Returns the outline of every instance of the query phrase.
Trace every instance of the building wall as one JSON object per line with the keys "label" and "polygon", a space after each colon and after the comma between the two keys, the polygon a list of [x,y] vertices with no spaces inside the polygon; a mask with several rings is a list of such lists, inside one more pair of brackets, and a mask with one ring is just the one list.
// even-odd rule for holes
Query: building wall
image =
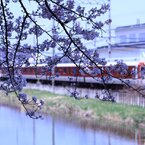
{"label": "building wall", "polygon": [[100,47],[97,49],[99,53],[101,58],[111,59],[128,60],[144,60],[145,62],[145,24],[135,24],[137,25],[127,26],[118,27],[115,29],[116,39],[116,43],[112,44],[111,49],[111,54],[108,53],[108,46]]}
{"label": "building wall", "polygon": [[137,25],[129,26],[120,27],[116,28],[115,32],[116,36],[116,43],[123,43],[132,42],[136,42],[145,41],[145,24],[141,24]]}
{"label": "building wall", "polygon": [[117,46],[115,49],[114,47],[111,51],[111,54],[108,53],[108,49],[106,48],[98,50],[98,51],[100,58],[106,58],[106,60],[110,60],[108,59],[114,60],[118,59],[119,60],[145,60],[145,49],[137,50],[139,49],[133,48],[128,47],[130,48],[119,48],[118,50]]}

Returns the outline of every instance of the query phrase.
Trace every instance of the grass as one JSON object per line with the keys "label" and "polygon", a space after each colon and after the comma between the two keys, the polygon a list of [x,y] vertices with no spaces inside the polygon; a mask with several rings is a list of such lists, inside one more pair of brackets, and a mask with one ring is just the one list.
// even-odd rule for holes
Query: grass
{"label": "grass", "polygon": [[77,100],[71,97],[66,96],[62,96],[44,91],[34,90],[25,90],[26,93],[32,96],[35,95],[39,97],[37,98],[41,98],[44,99],[47,105],[51,105],[50,106],[55,108],[56,107],[64,105],[65,106],[77,111],[90,111],[94,116],[106,118],[113,120],[119,121],[120,120],[125,121],[129,120],[135,123],[144,123],[145,125],[145,109],[141,107],[137,106],[132,106],[121,104],[114,103],[108,102],[103,102],[98,100],[92,99],[85,99]]}
{"label": "grass", "polygon": [[45,91],[41,91],[37,90],[33,89],[35,90],[25,89],[24,92],[31,96],[36,96],[40,98],[44,98],[53,97],[59,96],[56,94],[55,94]]}

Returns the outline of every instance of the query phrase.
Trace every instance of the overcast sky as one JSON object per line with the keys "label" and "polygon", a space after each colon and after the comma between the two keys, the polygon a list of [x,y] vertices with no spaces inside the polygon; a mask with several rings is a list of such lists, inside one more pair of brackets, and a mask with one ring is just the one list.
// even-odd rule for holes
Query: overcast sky
{"label": "overcast sky", "polygon": [[[131,25],[136,24],[137,19],[140,19],[140,23],[145,23],[145,0],[110,0],[111,2],[111,13],[113,22],[112,23],[112,27],[122,26],[127,25]],[[95,7],[95,5],[98,6],[98,2],[100,3],[104,2],[108,2],[108,0],[76,0],[77,3],[81,5],[82,4],[86,4],[86,6],[91,7]]]}
{"label": "overcast sky", "polygon": [[[137,20],[140,20],[140,23],[145,23],[145,0],[110,0],[111,2],[111,14],[112,22],[111,27],[113,31],[116,27],[120,26],[133,25],[137,23]],[[87,8],[98,6],[98,2],[100,4],[104,2],[108,2],[108,0],[75,0],[76,3],[81,6],[85,4],[85,7],[89,7]],[[18,16],[19,14],[18,9],[16,9],[16,5],[12,5],[11,8],[12,9],[17,12],[16,13]],[[104,29],[106,32],[106,34],[104,34],[104,38],[107,34],[108,37],[108,26]],[[105,20],[106,19],[108,18],[108,14],[103,17],[100,18],[103,20],[105,16]],[[30,4],[32,5],[28,5],[31,10],[32,6],[34,7],[34,5]],[[114,35],[113,33],[112,36]],[[106,40],[105,41],[106,43]]]}
{"label": "overcast sky", "polygon": [[111,7],[112,21],[112,25],[113,27],[120,26],[136,24],[137,19],[140,19],[140,23],[145,23],[145,0],[111,0]]}
{"label": "overcast sky", "polygon": [[[132,25],[137,24],[137,20],[141,22],[139,23],[145,23],[145,0],[110,0],[111,2],[111,14],[112,22],[111,26],[112,30],[114,30],[116,27],[121,26]],[[78,4],[81,4],[79,5],[86,3],[86,6],[91,7],[95,7],[95,5],[98,6],[97,2],[103,3],[101,2],[106,2],[109,0],[78,0]],[[103,39],[105,38],[102,39],[106,41],[99,40],[100,41],[100,45],[104,45],[107,40]],[[105,36],[107,35],[108,38],[108,27],[107,27],[105,28],[106,32],[104,35]],[[106,20],[108,17],[108,13],[105,17]],[[113,36],[114,36],[114,33],[110,34]],[[104,19],[103,16],[102,19]],[[111,31],[113,32],[115,31]],[[98,45],[98,41],[97,42]]]}
{"label": "overcast sky", "polygon": [[[145,23],[145,0],[110,0],[111,2],[111,11],[112,23],[112,27],[114,28],[118,26],[120,26],[136,24],[137,19],[140,19],[140,23]],[[85,4],[85,7],[95,7],[95,5],[98,6],[98,3],[108,2],[108,0],[75,0],[76,3],[80,5]],[[15,9],[15,4],[14,7],[11,7]],[[30,9],[31,7],[33,5],[30,5]]]}

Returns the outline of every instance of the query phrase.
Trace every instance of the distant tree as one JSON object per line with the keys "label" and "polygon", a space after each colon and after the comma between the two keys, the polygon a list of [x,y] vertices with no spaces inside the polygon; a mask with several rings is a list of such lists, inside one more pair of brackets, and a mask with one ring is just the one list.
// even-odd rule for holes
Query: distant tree
{"label": "distant tree", "polygon": [[[26,80],[22,77],[21,70],[22,66],[29,66],[31,62],[37,67],[38,65],[44,63],[47,70],[51,70],[57,63],[62,62],[64,58],[75,64],[84,73],[86,73],[93,77],[93,75],[101,74],[105,73],[104,72],[103,68],[99,66],[105,66],[107,62],[104,58],[99,58],[99,55],[97,51],[90,51],[89,46],[84,45],[86,41],[93,41],[96,37],[100,36],[104,32],[103,27],[111,22],[110,18],[100,22],[100,17],[108,12],[109,6],[107,3],[98,4],[93,8],[84,7],[76,4],[74,0],[0,0],[0,38],[1,36],[0,55],[1,55],[0,60],[1,69],[5,72],[7,79],[1,84],[1,89],[6,91],[7,94],[11,92],[15,92],[20,102],[22,103],[26,110],[28,115],[33,118],[38,118],[35,113],[40,109],[43,104],[42,100],[38,101],[36,97],[34,97],[30,100],[27,99],[27,95],[21,92],[23,88],[26,84]],[[107,81],[113,77],[110,72],[114,69],[115,70],[122,73],[123,75],[127,73],[127,66],[122,62],[118,61],[117,69],[112,67],[111,69],[106,71],[106,77],[102,76],[100,81],[105,85]],[[52,55],[54,56],[46,55],[44,58],[44,51],[52,52],[54,49],[62,55]],[[34,103],[36,107],[32,110],[27,109],[26,105],[30,103]],[[90,65],[94,68],[88,71]],[[77,64],[84,64],[83,67]],[[127,82],[123,82],[127,84]]]}

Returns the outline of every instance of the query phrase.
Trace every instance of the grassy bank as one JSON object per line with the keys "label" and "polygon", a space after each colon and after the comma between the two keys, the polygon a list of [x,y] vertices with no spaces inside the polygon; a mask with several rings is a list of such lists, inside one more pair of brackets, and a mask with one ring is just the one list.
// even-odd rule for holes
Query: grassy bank
{"label": "grassy bank", "polygon": [[[46,113],[62,117],[70,120],[79,122],[83,122],[94,125],[95,124],[99,121],[100,122],[104,124],[105,122],[106,124],[110,123],[113,125],[118,125],[116,124],[123,125],[127,125],[125,126],[131,125],[136,127],[141,126],[145,129],[145,112],[144,108],[136,106],[131,106],[120,104],[113,103],[109,102],[103,102],[98,100],[92,99],[86,99],[76,100],[73,98],[66,96],[62,96],[46,92],[47,91],[29,90],[23,90],[30,96],[38,96],[38,98],[42,98],[45,102],[44,108],[43,109],[44,113]],[[15,104],[15,105],[19,104],[16,97],[12,96],[10,97],[2,97],[5,99],[1,99],[1,102],[5,103],[3,102],[11,101],[11,104]]]}
{"label": "grassy bank", "polygon": [[141,107],[135,106],[131,106],[127,105],[119,104],[108,102],[103,102],[98,100],[92,99],[85,99],[77,100],[73,98],[70,97],[57,95],[43,91],[33,90],[25,90],[27,94],[37,96],[40,98],[42,98],[46,101],[45,102],[44,112],[48,112],[53,114],[60,115],[60,114],[67,118],[71,119],[76,118],[81,121],[84,120],[91,121],[95,122],[96,120],[100,120],[100,119],[108,122],[108,121],[116,123],[131,124],[138,126],[139,125],[144,125],[145,123],[145,109]]}

